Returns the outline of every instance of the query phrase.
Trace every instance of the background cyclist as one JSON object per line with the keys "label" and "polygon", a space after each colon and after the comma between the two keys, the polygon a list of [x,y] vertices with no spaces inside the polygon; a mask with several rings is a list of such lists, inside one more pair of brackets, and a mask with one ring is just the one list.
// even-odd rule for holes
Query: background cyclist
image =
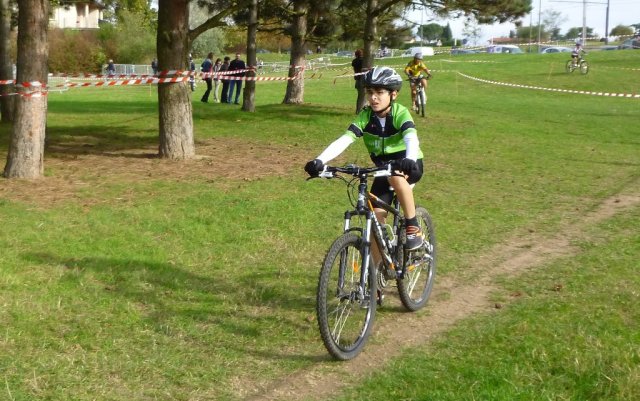
{"label": "background cyclist", "polygon": [[[394,161],[397,169],[405,174],[405,176],[375,177],[370,191],[387,203],[391,203],[394,194],[390,186],[394,188],[406,218],[407,250],[419,248],[423,242],[423,234],[417,221],[412,187],[409,185],[419,181],[423,171],[422,154],[415,125],[408,109],[395,101],[402,84],[402,77],[389,67],[375,67],[365,75],[364,82],[366,96],[369,104],[359,114],[343,135],[330,144],[319,156],[305,165],[305,171],[311,176],[316,176],[324,169],[324,164],[338,156],[358,138],[362,138],[373,162],[378,166]],[[375,209],[376,216],[383,223],[387,213],[382,209]],[[374,245],[374,255],[379,255]]]}
{"label": "background cyclist", "polygon": [[586,54],[586,51],[582,48],[582,43],[578,41],[572,51],[572,55],[571,55],[574,67],[575,66],[577,66],[579,62],[582,58],[582,54]]}
{"label": "background cyclist", "polygon": [[422,53],[419,52],[415,54],[413,59],[408,63],[404,70],[409,78],[411,87],[412,106],[413,110],[417,111],[416,100],[416,84],[419,79],[422,83],[423,87],[426,92],[427,84],[427,79],[432,75],[426,65],[422,61],[423,57]]}

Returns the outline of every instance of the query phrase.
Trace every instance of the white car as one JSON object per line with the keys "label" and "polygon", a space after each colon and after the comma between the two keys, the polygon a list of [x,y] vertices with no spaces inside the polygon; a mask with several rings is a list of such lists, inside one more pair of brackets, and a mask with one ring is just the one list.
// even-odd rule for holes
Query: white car
{"label": "white car", "polygon": [[572,49],[567,47],[548,47],[540,51],[540,53],[545,54],[553,53],[572,52]]}
{"label": "white car", "polygon": [[494,53],[515,54],[522,54],[523,52],[518,46],[514,45],[492,45],[488,47],[487,46],[486,52],[489,53]]}

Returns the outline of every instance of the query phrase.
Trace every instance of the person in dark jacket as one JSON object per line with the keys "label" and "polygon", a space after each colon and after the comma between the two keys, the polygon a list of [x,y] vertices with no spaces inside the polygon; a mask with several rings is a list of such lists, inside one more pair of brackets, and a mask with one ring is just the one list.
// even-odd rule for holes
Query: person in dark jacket
{"label": "person in dark jacket", "polygon": [[[220,99],[221,103],[228,103],[229,85],[229,80],[225,78],[227,74],[219,76],[222,81],[222,86],[221,95]],[[230,57],[225,56],[222,64],[220,68],[219,72],[224,72],[228,71],[230,62]]]}
{"label": "person in dark jacket", "polygon": [[[242,71],[231,75],[237,77],[243,77],[246,75],[245,68],[246,70],[246,65],[244,61],[240,59],[240,55],[241,54],[237,53],[234,60],[230,63],[229,67],[229,71]],[[234,103],[239,105],[239,98],[241,93],[242,85],[242,80],[237,80],[233,79],[235,80],[230,80],[229,87],[229,92],[227,102],[231,104],[232,97],[233,99],[234,88],[237,88],[236,91]]]}
{"label": "person in dark jacket", "polygon": [[201,65],[201,72],[205,74],[204,76],[204,80],[207,84],[207,88],[201,99],[202,102],[207,103],[210,93],[212,89],[212,78],[211,74],[212,74],[213,63],[212,58],[213,58],[213,54],[211,51]]}
{"label": "person in dark jacket", "polygon": [[355,88],[358,94],[357,98],[356,109],[356,115],[361,111],[365,104],[364,87],[364,75],[355,75],[363,72],[363,53],[361,49],[357,49],[355,52],[355,57],[352,61],[352,66],[354,74]]}

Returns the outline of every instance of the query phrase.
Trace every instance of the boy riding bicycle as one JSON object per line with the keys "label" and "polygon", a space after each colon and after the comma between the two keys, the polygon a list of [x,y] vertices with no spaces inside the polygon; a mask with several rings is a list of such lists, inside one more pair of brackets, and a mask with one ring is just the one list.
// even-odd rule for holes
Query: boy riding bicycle
{"label": "boy riding bicycle", "polygon": [[577,42],[573,50],[572,51],[572,55],[571,55],[574,67],[575,66],[579,65],[578,64],[582,59],[582,54],[586,54],[587,52],[582,48],[582,44],[579,42]]}
{"label": "boy riding bicycle", "polygon": [[[390,67],[375,67],[364,76],[364,86],[369,105],[362,110],[344,134],[332,143],[315,159],[308,162],[305,166],[305,170],[312,178],[323,171],[325,163],[337,157],[358,138],[362,138],[373,162],[378,166],[393,162],[393,168],[404,174],[388,177],[375,177],[370,192],[385,202],[391,205],[394,191],[404,212],[406,223],[406,250],[414,250],[423,245],[423,234],[416,217],[415,204],[411,185],[419,181],[423,173],[422,152],[420,148],[416,129],[410,113],[407,108],[396,102],[403,79]],[[377,220],[384,224],[387,213],[384,209],[375,208]]]}
{"label": "boy riding bicycle", "polygon": [[426,92],[427,84],[427,80],[431,75],[430,71],[422,61],[423,58],[422,53],[417,52],[415,55],[413,60],[408,63],[404,70],[409,78],[411,87],[412,105],[413,110],[417,111],[416,102],[416,85],[417,81],[421,81],[423,87]]}

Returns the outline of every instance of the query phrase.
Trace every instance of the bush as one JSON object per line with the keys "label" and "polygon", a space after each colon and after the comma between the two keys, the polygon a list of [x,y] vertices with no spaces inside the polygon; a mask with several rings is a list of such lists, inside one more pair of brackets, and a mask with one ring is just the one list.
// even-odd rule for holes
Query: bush
{"label": "bush", "polygon": [[95,31],[77,31],[58,29],[52,29],[49,33],[49,58],[48,67],[50,72],[61,73],[99,72],[103,63],[105,62],[106,57],[99,42]]}

